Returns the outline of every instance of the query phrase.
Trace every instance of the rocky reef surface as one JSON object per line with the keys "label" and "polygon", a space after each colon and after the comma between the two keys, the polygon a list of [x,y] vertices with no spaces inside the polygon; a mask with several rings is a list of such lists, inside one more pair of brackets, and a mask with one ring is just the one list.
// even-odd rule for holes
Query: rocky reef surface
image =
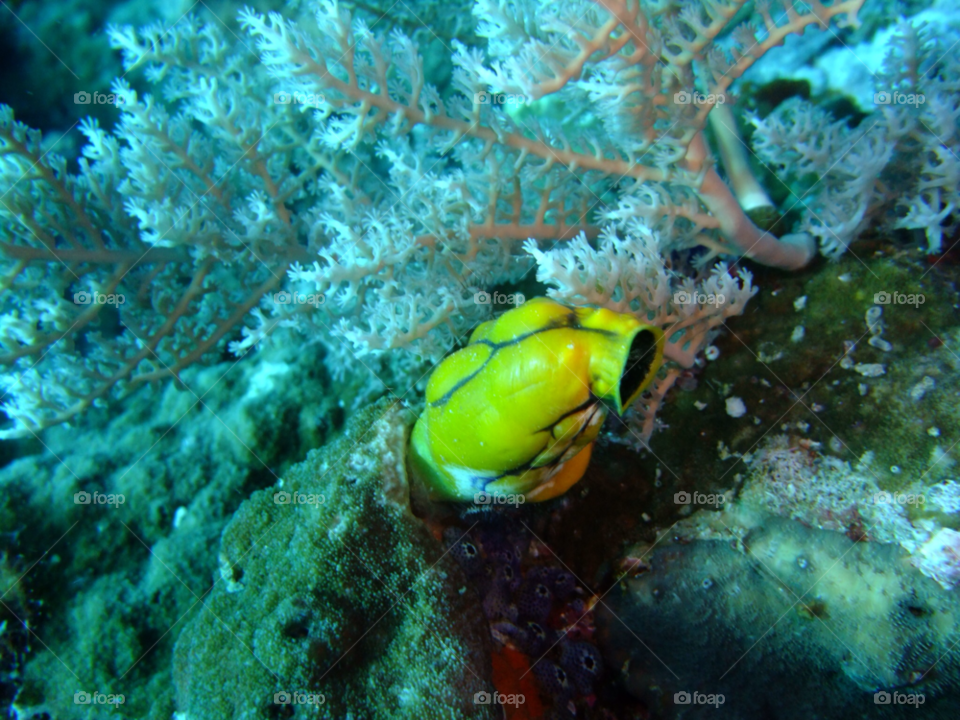
{"label": "rocky reef surface", "polygon": [[[603,599],[596,607],[597,639],[619,681],[654,718],[723,716],[743,718],[886,718],[955,716],[960,703],[960,596],[957,589],[960,567],[960,498],[956,461],[960,376],[956,256],[924,257],[903,251],[890,237],[870,239],[861,254],[790,277],[767,276],[754,313],[731,321],[711,360],[682,378],[661,415],[665,425],[637,467],[610,450],[601,454],[582,484],[580,503],[610,508],[599,534],[636,539],[615,561],[594,566]],[[577,558],[577,544],[555,530],[556,550]],[[559,524],[567,528],[586,519],[573,507]],[[734,398],[746,412],[731,414],[728,401]],[[912,305],[902,302],[903,293],[923,297]],[[644,478],[641,486],[624,481],[631,476]],[[891,292],[901,292],[900,304],[888,300]]]}
{"label": "rocky reef surface", "polygon": [[474,704],[474,694],[492,690],[489,667],[489,639],[479,605],[471,594],[460,592],[466,581],[455,560],[410,511],[405,455],[409,413],[385,399],[356,415],[345,435],[311,454],[273,487],[254,493],[239,509],[224,532],[219,553],[219,580],[177,642],[174,662],[180,720],[232,718],[325,717],[429,718],[496,717],[495,706]]}
{"label": "rocky reef surface", "polygon": [[910,717],[920,705],[924,717],[953,718],[960,698],[960,653],[955,645],[960,627],[960,597],[920,573],[897,544],[854,541],[840,533],[807,527],[800,522],[755,514],[739,506],[697,520],[706,525],[684,521],[650,552],[637,548],[629,555],[645,557],[607,598],[597,615],[598,632],[608,663],[617,669],[626,688],[654,709],[654,717],[712,717],[720,704],[726,717],[751,718],[871,717],[884,718]]}
{"label": "rocky reef surface", "polygon": [[[484,717],[502,710],[472,703],[477,691],[524,694],[525,704],[503,708],[510,718],[670,718],[717,711],[693,699],[724,695],[722,712],[740,717],[898,717],[916,708],[908,699],[922,694],[924,716],[947,717],[958,700],[957,558],[949,539],[960,530],[955,453],[960,363],[956,314],[956,266],[949,257],[912,288],[925,269],[921,258],[898,256],[896,243],[879,240],[872,256],[819,266],[797,276],[768,276],[756,312],[736,319],[715,343],[719,355],[683,376],[663,408],[664,427],[641,455],[620,444],[600,444],[582,482],[553,502],[498,510],[408,507],[403,455],[412,412],[369,403],[376,387],[346,387],[325,375],[311,349],[282,344],[258,353],[255,362],[225,363],[183,374],[181,386],[139,393],[118,409],[99,409],[80,427],[51,429],[41,439],[5,448],[19,457],[0,470],[0,535],[4,589],[1,684],[14,718],[51,718],[366,717]],[[874,303],[885,287],[925,293],[923,306]],[[74,703],[76,692],[124,695],[124,704],[97,707]],[[725,411],[734,396],[747,408],[738,418]],[[874,692],[890,692],[891,705],[874,705]],[[536,594],[546,578],[549,598]],[[691,705],[673,703],[685,691]]]}
{"label": "rocky reef surface", "polygon": [[[224,583],[218,569],[218,551],[224,529],[246,498],[285,479],[310,450],[344,433],[344,408],[370,389],[336,384],[324,373],[315,348],[279,344],[259,354],[256,363],[226,362],[185,372],[178,386],[142,391],[129,398],[120,412],[111,407],[96,411],[80,426],[52,428],[42,439],[5,444],[4,450],[20,455],[0,470],[0,661],[0,694],[4,717],[45,719],[53,718],[128,717],[168,719],[178,710],[173,671],[174,646],[182,631],[219,595],[210,592]],[[363,495],[357,490],[334,503],[329,489],[320,491],[332,499],[323,512],[342,514]],[[401,550],[414,547],[411,532],[394,527]],[[360,463],[363,449],[380,452],[385,446],[360,443],[353,454]],[[413,568],[405,557],[385,556],[380,561]],[[90,695],[90,704],[75,702],[77,693]],[[380,455],[366,459],[370,467],[379,467]],[[249,652],[236,642],[231,656]],[[392,603],[397,599],[381,586],[381,595]],[[238,542],[236,522],[227,540]],[[362,523],[374,531],[380,521]],[[285,577],[279,569],[274,577],[279,584]],[[122,702],[96,705],[111,697]],[[393,627],[387,617],[380,630]]]}

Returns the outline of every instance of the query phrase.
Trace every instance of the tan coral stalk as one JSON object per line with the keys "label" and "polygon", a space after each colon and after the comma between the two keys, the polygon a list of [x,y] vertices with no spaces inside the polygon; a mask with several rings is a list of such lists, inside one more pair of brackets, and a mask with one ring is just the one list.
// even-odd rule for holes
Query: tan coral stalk
{"label": "tan coral stalk", "polygon": [[736,122],[729,104],[717,104],[708,117],[712,129],[716,138],[717,148],[725,171],[741,208],[747,212],[765,207],[773,208],[774,204],[752,173],[744,143],[737,129]]}
{"label": "tan coral stalk", "polygon": [[685,161],[688,168],[694,172],[704,171],[704,178],[697,193],[712,215],[719,219],[721,235],[745,256],[764,264],[790,270],[802,269],[816,254],[816,244],[810,236],[803,234],[786,236],[779,239],[768,232],[761,231],[748,217],[734,195],[713,167],[702,133],[698,133],[689,146]]}

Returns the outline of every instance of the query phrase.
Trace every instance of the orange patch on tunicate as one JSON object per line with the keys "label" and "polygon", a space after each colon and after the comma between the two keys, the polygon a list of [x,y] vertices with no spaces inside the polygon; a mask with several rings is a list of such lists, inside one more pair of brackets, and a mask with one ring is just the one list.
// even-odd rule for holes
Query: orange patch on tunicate
{"label": "orange patch on tunicate", "polygon": [[530,670],[530,659],[526,655],[508,645],[492,655],[493,682],[497,692],[506,695],[524,695],[525,702],[521,705],[504,705],[506,720],[537,720],[544,716],[545,709],[540,699],[534,675]]}

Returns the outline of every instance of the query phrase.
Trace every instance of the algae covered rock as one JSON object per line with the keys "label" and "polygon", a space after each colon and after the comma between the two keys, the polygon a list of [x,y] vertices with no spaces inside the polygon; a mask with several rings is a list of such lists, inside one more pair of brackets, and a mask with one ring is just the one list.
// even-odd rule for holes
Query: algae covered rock
{"label": "algae covered rock", "polygon": [[[257,352],[256,360],[187,368],[176,385],[140,389],[120,407],[93,409],[81,424],[48,428],[41,438],[16,443],[22,455],[0,469],[0,557],[5,558],[1,589],[9,620],[0,642],[12,649],[18,672],[7,674],[3,695],[16,694],[13,712],[21,719],[89,720],[97,708],[75,702],[75,693],[123,696],[122,704],[99,707],[105,716],[169,720],[175,710],[171,662],[176,638],[210,588],[221,533],[243,499],[273,483],[311,450],[339,431],[343,414],[338,399],[350,401],[349,388],[334,383],[309,355],[291,344],[278,344]],[[78,492],[91,502],[77,501]]]}
{"label": "algae covered rock", "polygon": [[403,410],[380,403],[358,414],[343,437],[309,455],[306,461],[290,469],[275,487],[252,494],[223,532],[220,551],[220,576],[201,611],[183,631],[176,645],[174,672],[181,720],[302,717],[415,718],[495,717],[497,708],[474,704],[474,693],[491,690],[487,625],[454,560],[411,512],[404,455],[410,419]]}
{"label": "algae covered rock", "polygon": [[727,718],[908,718],[921,705],[926,717],[956,717],[960,656],[956,644],[960,631],[960,597],[918,572],[898,545],[852,540],[839,533],[806,527],[795,521],[769,517],[746,530],[739,540],[692,539],[681,536],[658,545],[644,558],[647,571],[620,584],[598,609],[597,624],[605,657],[631,693],[647,702],[656,717],[714,717],[719,704]]}

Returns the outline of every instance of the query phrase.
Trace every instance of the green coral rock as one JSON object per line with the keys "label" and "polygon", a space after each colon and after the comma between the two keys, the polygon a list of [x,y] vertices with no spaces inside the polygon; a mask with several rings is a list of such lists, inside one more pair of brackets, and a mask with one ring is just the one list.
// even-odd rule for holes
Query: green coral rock
{"label": "green coral rock", "polygon": [[327,717],[428,718],[495,717],[495,707],[473,704],[474,693],[491,690],[487,627],[454,560],[411,512],[404,457],[409,423],[401,410],[382,402],[358,414],[345,436],[308,456],[275,487],[256,493],[243,503],[224,532],[220,552],[220,578],[201,611],[179,637],[174,655],[180,720],[231,718]]}
{"label": "green coral rock", "polygon": [[[912,718],[922,697],[924,717],[955,718],[960,672],[960,653],[956,645],[960,624],[960,597],[918,572],[898,545],[852,540],[839,533],[811,528],[795,521],[768,517],[760,524],[746,529],[726,514],[708,513],[744,529],[728,540],[693,539],[673,529],[678,541],[660,543],[644,558],[648,571],[622,583],[598,608],[598,635],[610,666],[619,669],[626,688],[668,717],[682,709],[684,718],[716,717],[715,705],[693,702],[681,708],[677,693],[723,696],[723,712],[739,717],[776,717],[782,720],[817,718]],[[898,693],[895,702],[876,704],[874,692]]]}

